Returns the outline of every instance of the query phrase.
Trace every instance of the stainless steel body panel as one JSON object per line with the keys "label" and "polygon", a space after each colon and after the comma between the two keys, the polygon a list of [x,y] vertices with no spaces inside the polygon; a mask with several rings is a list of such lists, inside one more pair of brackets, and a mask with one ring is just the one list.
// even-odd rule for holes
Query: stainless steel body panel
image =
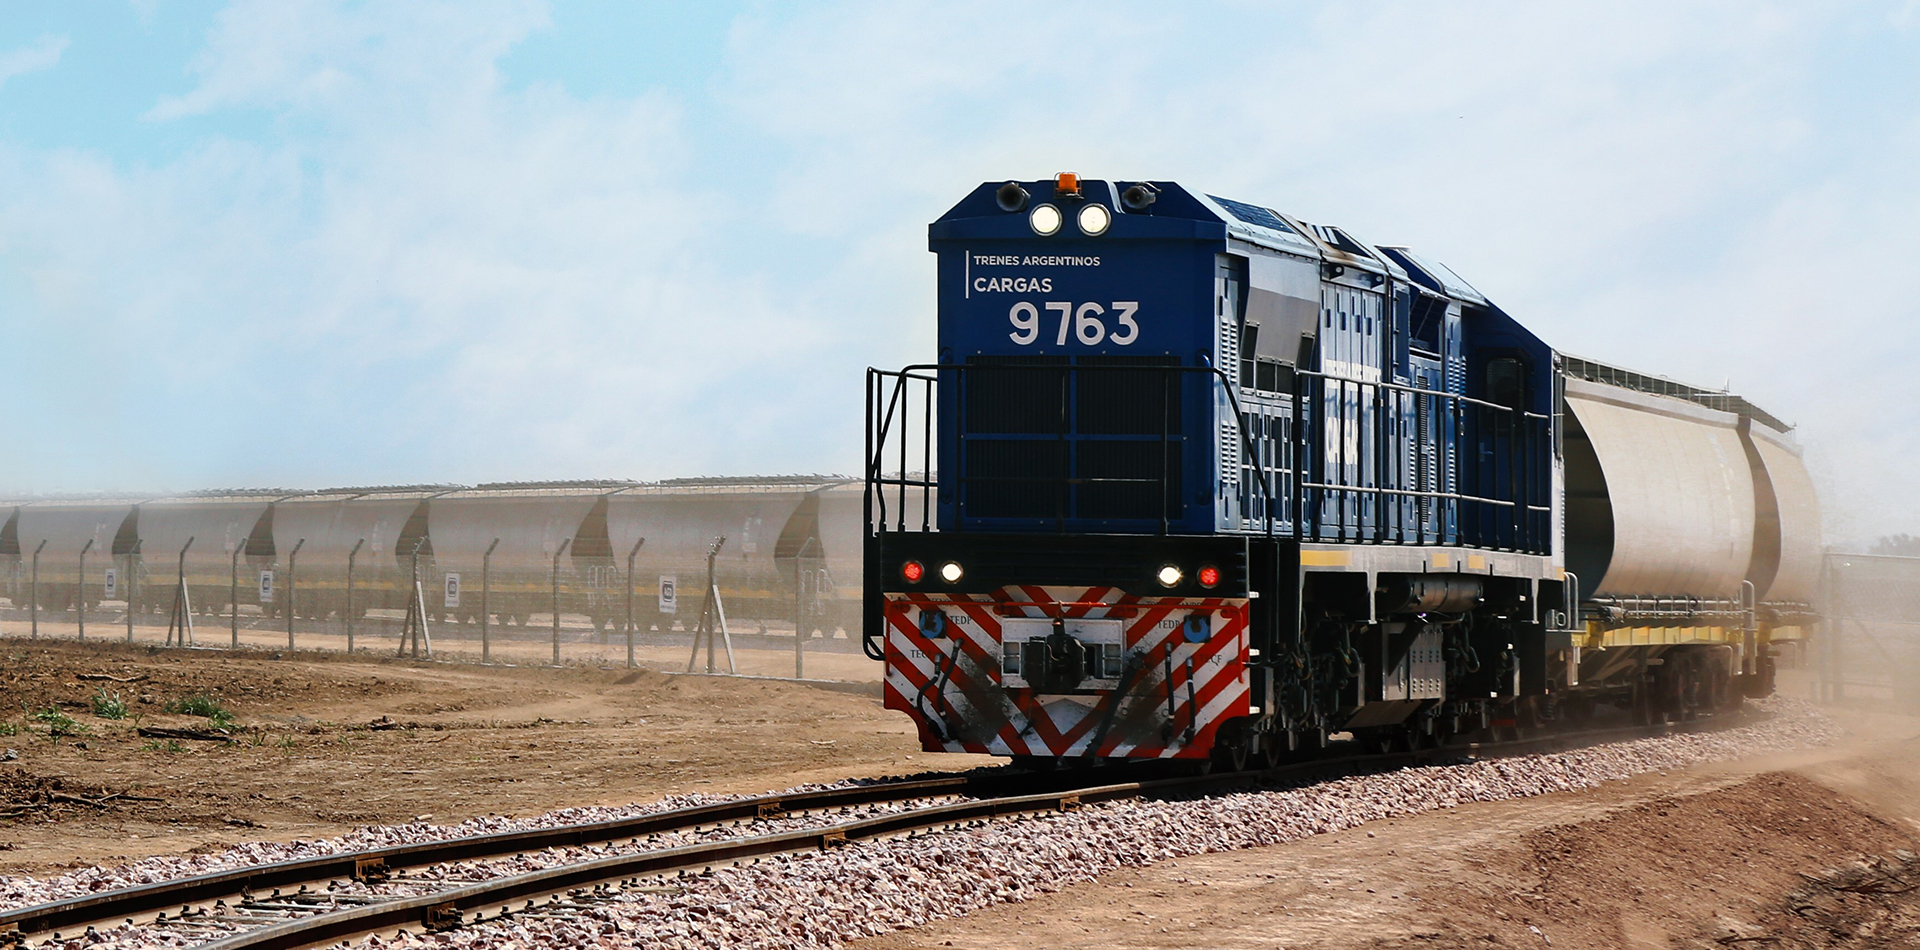
{"label": "stainless steel body panel", "polygon": [[1751,428],[1752,441],[1764,466],[1771,488],[1779,525],[1779,560],[1770,584],[1757,591],[1758,598],[1764,600],[1812,603],[1819,585],[1823,542],[1819,506],[1814,484],[1798,449],[1786,437],[1756,423]]}
{"label": "stainless steel body panel", "polygon": [[1566,403],[1590,439],[1602,472],[1612,521],[1612,552],[1603,576],[1584,580],[1592,596],[1684,596],[1721,599],[1737,598],[1752,556],[1755,521],[1754,485],[1737,428],[1737,416],[1679,400],[1571,379],[1566,380]]}

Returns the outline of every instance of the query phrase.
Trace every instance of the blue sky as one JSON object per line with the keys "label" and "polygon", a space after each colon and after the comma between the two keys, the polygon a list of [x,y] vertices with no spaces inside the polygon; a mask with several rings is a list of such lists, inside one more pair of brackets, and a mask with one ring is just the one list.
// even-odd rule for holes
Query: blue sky
{"label": "blue sky", "polygon": [[1092,177],[1176,179],[1431,253],[1564,350],[1743,393],[1801,428],[1838,540],[1920,529],[1919,301],[1902,281],[1920,252],[1920,3],[1641,2],[1602,4],[711,3],[281,3],[10,3],[0,7],[0,290],[9,450],[0,454],[0,490],[58,491],[857,470],[860,369],[926,357],[933,297],[924,226],[976,182],[1073,170]]}

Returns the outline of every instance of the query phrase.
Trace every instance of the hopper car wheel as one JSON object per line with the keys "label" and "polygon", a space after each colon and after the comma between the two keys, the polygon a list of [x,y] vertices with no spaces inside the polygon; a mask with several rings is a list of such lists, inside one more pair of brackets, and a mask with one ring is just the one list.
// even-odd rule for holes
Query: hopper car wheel
{"label": "hopper car wheel", "polygon": [[1592,718],[1596,706],[1593,697],[1585,695],[1574,695],[1561,698],[1560,709],[1562,717],[1573,723],[1584,723]]}
{"label": "hopper car wheel", "polygon": [[1638,726],[1650,726],[1657,721],[1654,677],[1650,671],[1634,682],[1630,698],[1631,723]]}
{"label": "hopper car wheel", "polygon": [[1683,719],[1687,704],[1687,689],[1690,679],[1688,672],[1688,658],[1670,658],[1668,663],[1660,668],[1656,677],[1655,705],[1656,721],[1675,722]]}
{"label": "hopper car wheel", "polygon": [[1714,708],[1719,711],[1736,711],[1741,705],[1742,697],[1735,687],[1735,681],[1730,668],[1724,665],[1716,664],[1713,668],[1713,679],[1712,692]]}
{"label": "hopper car wheel", "polygon": [[1643,687],[1636,695],[1633,710],[1633,723],[1642,726],[1651,726],[1665,721],[1665,715],[1657,709],[1657,701],[1652,689]]}
{"label": "hopper car wheel", "polygon": [[1678,694],[1675,712],[1678,720],[1689,720],[1697,718],[1710,704],[1710,676],[1704,656],[1699,651],[1690,651],[1679,665],[1676,680]]}

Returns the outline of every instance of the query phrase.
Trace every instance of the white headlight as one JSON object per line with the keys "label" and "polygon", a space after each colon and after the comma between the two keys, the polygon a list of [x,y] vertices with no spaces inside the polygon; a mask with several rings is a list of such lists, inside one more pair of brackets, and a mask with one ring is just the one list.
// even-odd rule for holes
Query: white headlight
{"label": "white headlight", "polygon": [[1029,216],[1030,225],[1034,232],[1041,236],[1051,236],[1059,231],[1063,223],[1063,217],[1058,208],[1049,204],[1042,204],[1034,207]]}
{"label": "white headlight", "polygon": [[1157,574],[1157,578],[1162,585],[1168,587],[1174,587],[1181,582],[1183,575],[1182,571],[1176,566],[1169,564],[1161,568]]}
{"label": "white headlight", "polygon": [[1087,204],[1077,213],[1077,222],[1082,234],[1089,236],[1097,236],[1107,230],[1111,222],[1110,212],[1102,205],[1096,204]]}
{"label": "white headlight", "polygon": [[942,579],[948,583],[956,583],[963,575],[963,569],[958,563],[949,561],[941,566],[940,573]]}

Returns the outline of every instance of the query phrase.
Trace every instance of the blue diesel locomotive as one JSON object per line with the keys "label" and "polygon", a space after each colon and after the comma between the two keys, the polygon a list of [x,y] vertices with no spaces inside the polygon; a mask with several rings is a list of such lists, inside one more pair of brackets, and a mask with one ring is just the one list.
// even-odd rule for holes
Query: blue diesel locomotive
{"label": "blue diesel locomotive", "polygon": [[938,268],[938,361],[868,376],[866,649],[887,664],[885,703],[914,717],[926,749],[1037,758],[1185,758],[1242,766],[1349,736],[1371,747],[1406,746],[1624,708],[1642,720],[1709,713],[1771,689],[1771,642],[1796,637],[1810,589],[1818,510],[1785,426],[1738,398],[1559,354],[1448,269],[1406,248],[1368,245],[1342,230],[1164,182],[1084,180],[1065,173],[1052,180],[982,184],[930,227]]}

